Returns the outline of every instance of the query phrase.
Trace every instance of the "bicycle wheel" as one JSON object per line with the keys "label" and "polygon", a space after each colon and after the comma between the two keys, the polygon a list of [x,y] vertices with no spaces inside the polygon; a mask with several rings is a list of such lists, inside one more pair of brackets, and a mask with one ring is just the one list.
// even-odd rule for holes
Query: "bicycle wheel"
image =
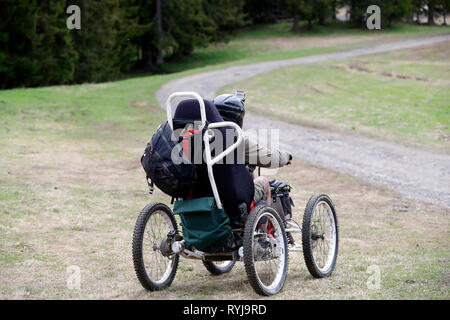
{"label": "bicycle wheel", "polygon": [[132,251],[134,266],[137,277],[144,288],[151,291],[161,290],[171,285],[176,273],[179,259],[179,254],[163,255],[161,249],[164,245],[169,231],[178,231],[177,224],[170,209],[164,204],[160,203],[150,203],[141,212],[137,220],[134,231],[132,247]]}
{"label": "bicycle wheel", "polygon": [[236,262],[236,260],[233,260],[229,261],[203,261],[203,263],[207,270],[213,275],[219,275],[230,272],[234,266]]}
{"label": "bicycle wheel", "polygon": [[277,212],[269,206],[262,205],[255,208],[250,214],[246,223],[244,234],[244,261],[245,269],[252,287],[258,294],[268,296],[278,293],[283,287],[286,279],[288,264],[288,255],[287,242],[284,225]]}
{"label": "bicycle wheel", "polygon": [[302,231],[302,241],[304,258],[308,269],[312,276],[319,278],[330,276],[333,271],[336,263],[338,251],[338,226],[335,208],[331,200],[327,195],[322,194],[312,196],[308,202],[304,212]]}

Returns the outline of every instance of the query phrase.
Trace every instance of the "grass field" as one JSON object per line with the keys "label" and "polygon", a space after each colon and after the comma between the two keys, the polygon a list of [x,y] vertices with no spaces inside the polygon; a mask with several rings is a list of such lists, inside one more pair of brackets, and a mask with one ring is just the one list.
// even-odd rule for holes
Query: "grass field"
{"label": "grass field", "polygon": [[[176,74],[141,77],[116,82],[0,91],[0,248],[0,299],[26,298],[33,299],[101,298],[126,299],[238,299],[257,298],[246,279],[243,265],[239,264],[228,276],[211,277],[201,263],[182,260],[173,286],[167,291],[149,293],[142,289],[135,276],[131,256],[131,241],[134,224],[140,210],[150,201],[171,201],[160,193],[149,196],[139,160],[146,142],[166,114],[156,105],[155,91],[164,81],[206,68]],[[341,236],[337,269],[331,278],[316,281],[310,276],[300,254],[291,258],[288,279],[284,291],[271,299],[363,299],[372,298],[449,299],[449,275],[448,210],[421,202],[408,200],[383,188],[376,187],[351,177],[296,161],[293,166],[280,170],[278,178],[294,185],[295,217],[301,221],[303,208],[312,193],[321,192],[329,193],[337,205]],[[79,266],[81,271],[81,290],[69,290],[67,286],[67,268],[73,265]],[[379,266],[381,273],[381,288],[369,290],[365,283],[371,275],[365,272],[370,265]],[[254,36],[239,35],[239,41],[264,41],[266,31],[254,31]],[[263,33],[258,40],[257,32]]]}
{"label": "grass field", "polygon": [[409,144],[428,147],[450,152],[450,42],[447,41],[436,45],[330,62],[326,63],[298,66],[280,69],[238,82],[221,89],[220,92],[232,92],[236,89],[244,89],[247,93],[247,106],[252,112],[262,113],[299,123],[332,129],[361,132],[378,137],[390,139]]}

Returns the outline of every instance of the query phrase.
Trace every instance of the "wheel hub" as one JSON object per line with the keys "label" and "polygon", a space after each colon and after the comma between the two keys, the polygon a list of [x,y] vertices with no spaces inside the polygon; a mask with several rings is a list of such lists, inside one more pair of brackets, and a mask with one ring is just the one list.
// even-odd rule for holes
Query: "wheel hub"
{"label": "wheel hub", "polygon": [[265,259],[271,256],[272,250],[272,246],[270,241],[267,237],[267,234],[266,237],[261,237],[257,240],[254,248],[255,252],[255,260],[260,260]]}
{"label": "wheel hub", "polygon": [[320,239],[325,240],[325,234],[323,233],[316,232],[312,232],[311,237],[312,240],[318,240]]}
{"label": "wheel hub", "polygon": [[171,245],[172,241],[170,239],[166,238],[164,239],[163,239],[159,247],[159,251],[160,250],[162,255],[166,257],[170,256],[173,252],[172,253]]}

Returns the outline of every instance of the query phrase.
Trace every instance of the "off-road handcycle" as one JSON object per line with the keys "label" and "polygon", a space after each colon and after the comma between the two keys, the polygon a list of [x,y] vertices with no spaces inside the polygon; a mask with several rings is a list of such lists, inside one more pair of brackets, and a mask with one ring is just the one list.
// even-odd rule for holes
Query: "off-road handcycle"
{"label": "off-road handcycle", "polygon": [[[212,168],[218,162],[237,148],[243,142],[243,133],[240,127],[232,122],[207,123],[204,101],[198,94],[191,92],[178,92],[170,95],[167,101],[167,119],[171,124],[173,111],[172,102],[175,98],[190,97],[198,100],[203,128],[202,137],[204,143],[207,170],[213,197],[197,199],[178,199],[173,210],[165,204],[158,202],[151,203],[145,206],[138,217],[134,230],[132,248],[133,261],[137,277],[144,288],[151,291],[160,290],[170,286],[175,277],[180,257],[202,261],[207,270],[214,275],[229,273],[237,261],[243,261],[250,284],[257,293],[266,296],[276,294],[283,288],[287,275],[289,253],[303,252],[305,263],[312,276],[318,278],[330,276],[335,267],[338,251],[338,225],[335,207],[330,197],[324,194],[313,195],[307,203],[301,225],[295,221],[289,206],[284,205],[287,201],[292,201],[289,196],[290,186],[274,180],[270,181],[272,202],[270,206],[264,202],[251,207],[242,226],[232,228],[226,215],[218,192]],[[237,141],[217,156],[211,157],[209,130],[226,126],[235,129],[237,133]],[[227,241],[232,243],[224,249],[204,251],[195,246],[195,239],[215,235],[219,229],[211,229],[211,224],[217,224],[227,228],[231,235]],[[175,215],[180,215],[181,223],[176,220]]]}

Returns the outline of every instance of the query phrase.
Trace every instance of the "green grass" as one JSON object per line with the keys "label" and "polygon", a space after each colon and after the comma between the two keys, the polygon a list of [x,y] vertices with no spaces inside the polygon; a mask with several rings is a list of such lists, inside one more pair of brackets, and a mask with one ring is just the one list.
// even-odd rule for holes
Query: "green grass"
{"label": "green grass", "polygon": [[[105,122],[112,122],[124,128],[129,128],[136,125],[151,105],[156,105],[156,100],[154,96],[156,89],[171,77],[163,76],[146,77],[99,84],[92,84],[68,86],[56,86],[32,89],[21,89],[7,90],[0,92],[0,103],[2,114],[2,120],[7,121],[6,125],[11,125],[11,129],[20,124],[29,122],[36,123],[43,121],[50,123],[68,124],[72,126],[84,126],[97,124]],[[147,110],[142,104],[147,103]]]}
{"label": "green grass", "polygon": [[450,42],[445,42],[434,46],[418,48],[324,63],[284,68],[247,79],[222,88],[219,92],[230,92],[237,88],[244,89],[247,94],[247,106],[250,110],[267,114],[298,123],[319,126],[330,129],[362,132],[378,137],[391,139],[409,144],[434,148],[449,151],[448,144],[450,136]]}

